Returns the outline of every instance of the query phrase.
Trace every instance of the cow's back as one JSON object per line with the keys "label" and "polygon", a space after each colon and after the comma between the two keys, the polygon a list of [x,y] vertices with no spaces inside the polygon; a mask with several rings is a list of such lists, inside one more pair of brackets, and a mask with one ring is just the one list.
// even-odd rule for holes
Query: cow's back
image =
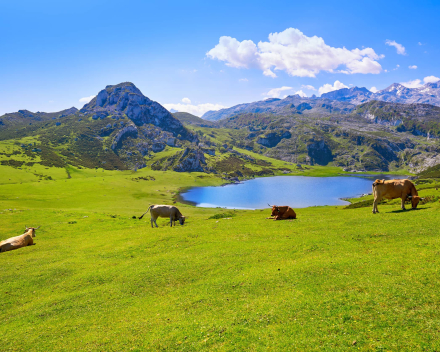
{"label": "cow's back", "polygon": [[181,214],[177,207],[176,207],[172,205],[154,205],[150,210],[151,213],[157,214],[157,216],[164,217],[169,217],[173,215],[175,217],[181,216]]}
{"label": "cow's back", "polygon": [[18,236],[16,236],[0,242],[0,251],[3,252],[12,250],[27,246],[33,244],[32,234],[26,233],[25,234]]}
{"label": "cow's back", "polygon": [[296,214],[294,210],[292,208],[288,207],[287,211],[284,214],[283,218],[288,219],[296,219]]}

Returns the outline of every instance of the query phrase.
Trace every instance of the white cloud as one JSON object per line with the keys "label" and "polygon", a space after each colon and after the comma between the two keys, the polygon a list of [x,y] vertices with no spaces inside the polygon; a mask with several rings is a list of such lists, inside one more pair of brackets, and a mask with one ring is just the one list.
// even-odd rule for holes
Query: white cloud
{"label": "white cloud", "polygon": [[410,64],[409,69],[416,69],[419,68],[415,65],[411,65]]}
{"label": "white cloud", "polygon": [[239,82],[248,82],[248,79],[246,78],[241,78],[243,79],[239,79]]}
{"label": "white cloud", "polygon": [[184,97],[181,101],[186,104],[191,104],[191,100],[190,99],[185,97],[185,99]]}
{"label": "white cloud", "polygon": [[375,87],[374,86],[370,88],[370,91],[374,93],[378,92],[379,90]]}
{"label": "white cloud", "polygon": [[319,94],[323,95],[322,94],[337,90],[344,88],[349,88],[338,80],[336,80],[333,85],[333,86],[330,84],[325,84],[319,88]]}
{"label": "white cloud", "polygon": [[411,81],[405,82],[401,82],[402,85],[408,88],[418,88],[422,86],[421,81],[420,79],[416,79]]}
{"label": "white cloud", "polygon": [[97,95],[93,95],[88,97],[84,97],[80,99],[79,98],[79,102],[84,103],[88,103]]}
{"label": "white cloud", "polygon": [[279,98],[281,94],[282,91],[286,91],[294,89],[292,87],[282,86],[284,87],[276,88],[272,89],[267,92],[262,94],[266,96],[266,98]]}
{"label": "white cloud", "polygon": [[302,85],[301,88],[304,89],[315,91],[316,91],[316,87],[315,89],[314,86],[310,85]]}
{"label": "white cloud", "polygon": [[422,81],[420,79],[416,79],[411,81],[401,83],[402,85],[408,88],[418,88],[428,83],[434,83],[440,80],[440,78],[433,76],[428,76],[423,79],[423,84]]}
{"label": "white cloud", "polygon": [[423,79],[425,84],[428,83],[434,83],[440,80],[440,78],[433,76],[428,76]]}
{"label": "white cloud", "polygon": [[306,95],[302,90],[298,90],[300,91],[297,91],[293,94],[298,95],[300,95],[298,96],[305,98],[303,97],[307,97],[307,93]]}
{"label": "white cloud", "polygon": [[418,42],[418,44],[419,46],[424,45],[420,42]]}
{"label": "white cloud", "polygon": [[388,39],[385,42],[386,45],[392,46],[396,48],[397,52],[397,54],[404,55],[406,55],[405,47],[404,46],[400,44],[395,41],[392,41]]}
{"label": "white cloud", "polygon": [[252,40],[237,41],[237,39],[227,36],[220,37],[219,43],[206,54],[209,58],[224,61],[227,66],[238,68],[256,68],[262,70],[264,75],[272,77],[277,77],[273,70],[286,71],[290,76],[309,77],[315,77],[320,71],[335,72],[341,65],[344,69],[337,72],[349,74],[360,73],[371,73],[376,74],[382,72],[382,67],[376,60],[383,58],[383,55],[379,55],[371,48],[349,50],[344,47],[338,48],[327,45],[322,38],[317,36],[309,37],[303,34],[299,29],[289,28],[282,32],[269,34],[269,41],[260,41],[257,46]]}
{"label": "white cloud", "polygon": [[200,117],[206,112],[212,110],[216,111],[222,109],[227,108],[227,106],[224,106],[220,104],[216,104],[208,103],[195,105],[178,103],[176,104],[162,104],[167,110],[171,110],[172,109],[176,110],[180,112],[187,112]]}

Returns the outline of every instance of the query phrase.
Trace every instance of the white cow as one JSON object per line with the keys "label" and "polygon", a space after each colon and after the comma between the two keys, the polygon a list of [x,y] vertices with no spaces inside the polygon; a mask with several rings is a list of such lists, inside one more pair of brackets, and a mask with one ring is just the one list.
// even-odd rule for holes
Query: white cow
{"label": "white cow", "polygon": [[182,226],[184,224],[185,218],[180,212],[177,207],[169,205],[151,205],[147,210],[147,211],[138,218],[142,219],[144,215],[150,211],[151,217],[151,225],[153,228],[153,221],[157,228],[156,218],[160,217],[170,218],[170,225],[172,228],[174,222],[178,220]]}

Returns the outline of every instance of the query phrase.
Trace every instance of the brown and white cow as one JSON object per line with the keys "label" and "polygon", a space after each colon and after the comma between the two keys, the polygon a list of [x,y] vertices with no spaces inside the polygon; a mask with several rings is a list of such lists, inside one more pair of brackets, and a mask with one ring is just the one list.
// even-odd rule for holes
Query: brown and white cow
{"label": "brown and white cow", "polygon": [[373,184],[372,188],[374,197],[373,210],[372,209],[373,214],[379,212],[377,208],[378,203],[384,198],[387,199],[392,199],[401,198],[401,206],[402,210],[406,210],[404,204],[407,199],[411,200],[412,205],[412,209],[416,209],[419,201],[424,199],[418,196],[418,193],[414,185],[411,181],[407,179],[391,180],[381,180],[377,179]]}
{"label": "brown and white cow", "polygon": [[147,210],[147,211],[138,218],[142,219],[143,216],[150,211],[151,217],[151,225],[153,228],[153,221],[157,228],[156,218],[160,217],[170,218],[170,224],[171,228],[177,219],[182,226],[184,224],[185,218],[180,212],[177,207],[169,205],[151,205]]}
{"label": "brown and white cow", "polygon": [[296,214],[294,210],[288,206],[281,206],[273,205],[272,208],[272,212],[271,217],[267,218],[268,219],[281,220],[292,219],[296,219]]}
{"label": "brown and white cow", "polygon": [[40,227],[35,228],[31,227],[25,227],[25,233],[21,235],[14,237],[10,238],[0,242],[0,252],[4,252],[9,251],[23,247],[33,245],[33,237],[37,237],[36,236],[34,231]]}

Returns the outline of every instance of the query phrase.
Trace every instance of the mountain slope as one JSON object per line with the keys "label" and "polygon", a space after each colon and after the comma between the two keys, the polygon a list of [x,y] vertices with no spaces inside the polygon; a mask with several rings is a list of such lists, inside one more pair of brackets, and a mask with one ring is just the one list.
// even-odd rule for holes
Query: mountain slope
{"label": "mountain slope", "polygon": [[210,121],[206,120],[203,119],[197,116],[184,112],[174,112],[172,115],[176,118],[184,125],[191,125],[203,127],[210,127],[214,126],[214,123]]}

